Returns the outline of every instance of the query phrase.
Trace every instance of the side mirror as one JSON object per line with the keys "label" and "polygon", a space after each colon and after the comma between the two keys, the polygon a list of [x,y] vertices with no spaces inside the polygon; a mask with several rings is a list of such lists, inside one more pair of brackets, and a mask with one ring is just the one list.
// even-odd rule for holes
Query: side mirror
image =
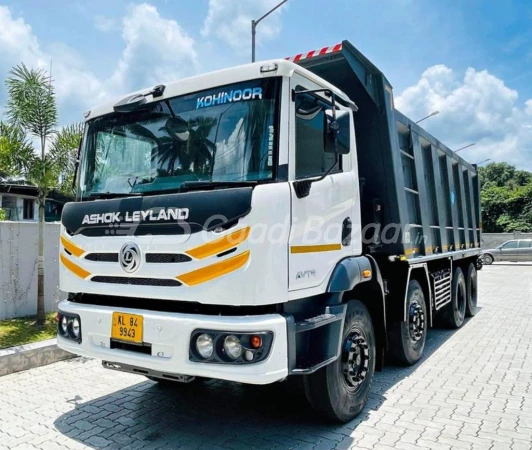
{"label": "side mirror", "polygon": [[324,119],[324,128],[325,132],[324,141],[324,151],[327,153],[336,153],[340,155],[350,154],[350,114],[348,111],[338,110],[335,115],[332,110],[325,110]]}

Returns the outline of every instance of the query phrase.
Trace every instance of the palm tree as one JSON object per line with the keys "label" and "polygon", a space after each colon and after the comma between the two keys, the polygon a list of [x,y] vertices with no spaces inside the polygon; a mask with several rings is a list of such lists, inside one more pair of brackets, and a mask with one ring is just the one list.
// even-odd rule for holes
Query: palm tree
{"label": "palm tree", "polygon": [[27,68],[23,63],[11,69],[9,78],[5,82],[8,93],[8,98],[6,110],[8,118],[12,125],[20,128],[24,133],[39,139],[41,158],[34,161],[28,174],[30,179],[38,186],[39,221],[39,238],[37,267],[38,277],[37,324],[42,325],[45,320],[44,297],[44,230],[45,198],[51,187],[53,180],[50,161],[45,156],[46,140],[56,133],[56,129],[58,117],[55,95],[51,80],[45,70]]}

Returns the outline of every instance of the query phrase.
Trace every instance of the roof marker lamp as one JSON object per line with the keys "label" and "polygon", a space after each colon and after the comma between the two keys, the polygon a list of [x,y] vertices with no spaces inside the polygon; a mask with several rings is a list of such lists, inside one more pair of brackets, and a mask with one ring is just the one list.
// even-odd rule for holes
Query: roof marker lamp
{"label": "roof marker lamp", "polygon": [[276,63],[268,63],[270,64],[265,64],[260,67],[260,71],[261,73],[274,72],[278,70],[278,64]]}

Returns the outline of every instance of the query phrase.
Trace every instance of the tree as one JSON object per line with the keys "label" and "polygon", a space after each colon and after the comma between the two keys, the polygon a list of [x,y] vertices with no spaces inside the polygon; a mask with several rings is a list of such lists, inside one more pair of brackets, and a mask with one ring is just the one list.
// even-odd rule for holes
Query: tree
{"label": "tree", "polygon": [[506,163],[492,163],[479,169],[479,174],[481,185],[482,222],[484,232],[510,232],[517,231],[532,232],[532,173],[522,170],[518,170],[513,166]]}
{"label": "tree", "polygon": [[33,136],[39,140],[41,158],[34,161],[28,174],[28,178],[35,183],[38,189],[39,219],[39,238],[37,267],[38,277],[37,322],[41,326],[45,321],[44,296],[44,219],[46,195],[53,186],[53,178],[50,161],[45,158],[46,141],[55,134],[58,118],[56,101],[51,79],[43,69],[31,69],[22,64],[12,69],[6,83],[8,98],[6,110],[11,125],[19,128],[26,134]]}
{"label": "tree", "polygon": [[76,168],[76,164],[78,157],[78,149],[82,138],[84,126],[82,122],[77,122],[63,128],[52,137],[51,142],[50,149],[46,157],[50,162],[50,169],[55,182],[55,188],[67,195],[72,194],[72,189],[73,179]]}
{"label": "tree", "polygon": [[35,157],[34,151],[32,145],[27,141],[24,133],[20,127],[0,121],[0,178],[7,180],[21,178],[27,178]]}

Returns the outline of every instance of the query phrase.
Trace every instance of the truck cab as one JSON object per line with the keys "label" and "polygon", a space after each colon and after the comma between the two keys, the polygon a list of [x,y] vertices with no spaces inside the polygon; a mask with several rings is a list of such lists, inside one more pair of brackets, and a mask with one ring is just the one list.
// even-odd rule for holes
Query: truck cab
{"label": "truck cab", "polygon": [[[310,288],[316,293],[324,292],[335,264],[344,257],[362,253],[360,240],[352,239],[347,246],[341,243],[342,229],[337,224],[360,224],[355,141],[352,114],[347,97],[331,85],[292,63],[282,60],[237,68],[165,86],[161,97],[141,96],[147,102],[126,112],[112,110],[114,105],[92,111],[88,117],[80,168],[78,202],[69,206],[63,216],[63,240],[79,246],[86,254],[79,260],[86,276],[82,277],[63,266],[61,282],[66,291],[105,295],[117,288],[121,295],[168,300],[179,300],[209,304],[244,306],[273,304],[307,296]],[[333,94],[336,99],[336,115],[341,115],[340,141],[343,154],[328,153]],[[126,268],[120,256],[121,249],[131,241],[141,261]],[[309,192],[299,198],[296,186],[306,180],[313,180]],[[301,93],[292,101],[292,92],[313,90],[319,92]]]}

